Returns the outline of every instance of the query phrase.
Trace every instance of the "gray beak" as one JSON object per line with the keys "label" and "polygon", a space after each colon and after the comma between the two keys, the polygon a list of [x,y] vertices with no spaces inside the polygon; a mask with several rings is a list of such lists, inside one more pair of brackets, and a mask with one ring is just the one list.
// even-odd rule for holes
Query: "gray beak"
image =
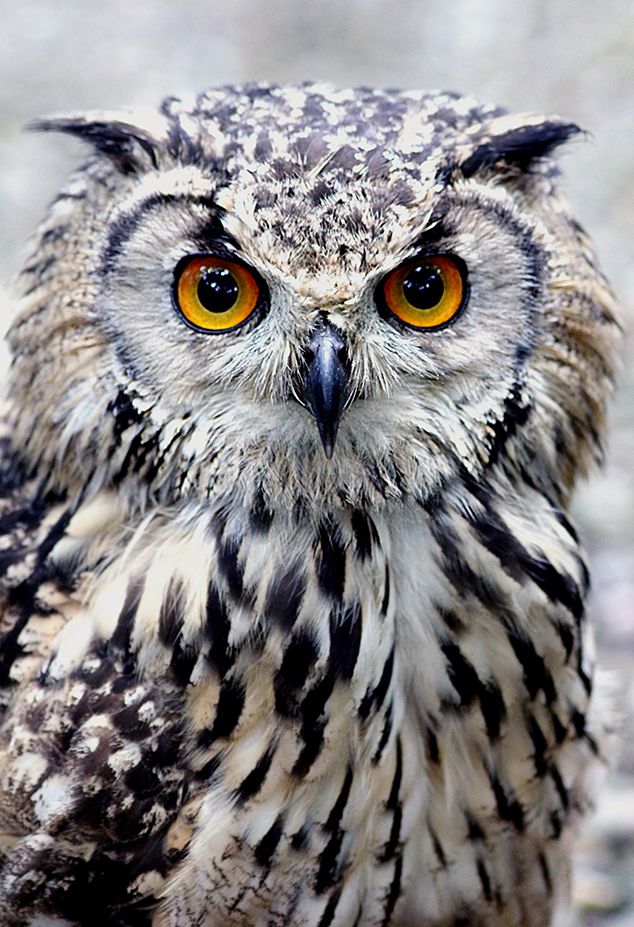
{"label": "gray beak", "polygon": [[326,457],[332,457],[340,420],[348,394],[349,367],[345,341],[342,335],[329,324],[325,323],[316,331],[308,345],[305,354],[307,369],[304,379],[302,399],[305,405],[315,418]]}

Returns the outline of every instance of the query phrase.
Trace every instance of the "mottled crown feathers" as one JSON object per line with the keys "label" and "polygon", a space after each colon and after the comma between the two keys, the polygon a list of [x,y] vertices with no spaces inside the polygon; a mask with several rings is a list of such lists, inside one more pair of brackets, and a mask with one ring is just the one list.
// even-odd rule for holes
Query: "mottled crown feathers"
{"label": "mottled crown feathers", "polygon": [[[136,109],[131,111],[92,112],[44,117],[28,124],[27,129],[34,131],[56,131],[75,136],[89,143],[112,160],[123,173],[130,173],[158,167],[158,153],[165,146],[171,152],[188,149],[192,139],[186,138],[182,126],[150,109]],[[526,171],[534,161],[548,156],[558,147],[584,131],[576,125],[556,117],[545,119],[528,114],[506,115],[492,117],[488,130],[491,137],[470,151],[458,166],[459,173],[467,178],[489,168],[511,165]],[[175,144],[174,133],[184,136],[177,140],[186,144]]]}

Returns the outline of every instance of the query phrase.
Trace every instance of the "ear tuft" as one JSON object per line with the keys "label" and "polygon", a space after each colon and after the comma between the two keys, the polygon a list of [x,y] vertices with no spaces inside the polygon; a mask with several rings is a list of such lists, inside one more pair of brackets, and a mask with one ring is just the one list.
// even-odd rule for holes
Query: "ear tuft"
{"label": "ear tuft", "polygon": [[[99,151],[109,157],[123,173],[132,173],[144,170],[149,166],[158,167],[158,153],[161,138],[165,133],[165,123],[161,116],[152,110],[147,113],[136,112],[124,113],[90,112],[77,115],[73,114],[47,117],[33,121],[26,126],[27,130],[41,132],[56,131],[72,135],[90,143]],[[136,116],[144,116],[149,125],[143,124]]]}
{"label": "ear tuft", "polygon": [[514,166],[526,171],[534,160],[546,157],[556,148],[583,131],[575,124],[556,120],[528,121],[523,124],[509,125],[509,117],[500,117],[492,122],[490,138],[478,145],[475,149],[460,165],[461,174],[468,178],[481,170],[496,166]]}

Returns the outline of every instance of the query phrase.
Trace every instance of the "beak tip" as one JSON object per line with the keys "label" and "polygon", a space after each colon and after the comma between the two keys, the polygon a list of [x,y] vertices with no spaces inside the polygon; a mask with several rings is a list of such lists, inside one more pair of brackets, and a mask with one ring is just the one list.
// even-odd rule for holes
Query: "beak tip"
{"label": "beak tip", "polygon": [[334,453],[337,434],[337,430],[333,430],[320,424],[319,427],[319,433],[324,453],[327,459],[331,459]]}

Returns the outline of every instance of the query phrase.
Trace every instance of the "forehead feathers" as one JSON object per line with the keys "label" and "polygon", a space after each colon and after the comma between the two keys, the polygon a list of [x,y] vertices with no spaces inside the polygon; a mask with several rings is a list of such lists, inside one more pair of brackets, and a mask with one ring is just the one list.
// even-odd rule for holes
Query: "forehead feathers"
{"label": "forehead feathers", "polygon": [[327,85],[308,85],[297,87],[247,85],[212,90],[199,95],[192,101],[168,100],[161,109],[169,122],[169,151],[176,159],[219,164],[230,178],[243,169],[249,170],[262,181],[273,182],[309,172],[313,177],[317,194],[320,181],[369,176],[375,179],[419,179],[417,165],[443,153],[452,140],[503,111],[498,108],[478,103],[472,98],[449,94],[362,89],[337,90]]}
{"label": "forehead feathers", "polygon": [[240,88],[224,88],[199,95],[194,102],[168,101],[163,110],[169,121],[167,150],[175,160],[207,167],[221,181],[215,200],[226,212],[231,231],[257,239],[256,247],[268,256],[274,239],[278,259],[316,269],[333,262],[357,270],[366,271],[373,245],[383,257],[388,250],[398,251],[429,217],[424,208],[432,192],[442,189],[449,148],[468,131],[474,131],[474,142],[483,138],[482,120],[501,112],[458,95],[360,89],[339,91],[325,85],[278,87],[254,85]]}

